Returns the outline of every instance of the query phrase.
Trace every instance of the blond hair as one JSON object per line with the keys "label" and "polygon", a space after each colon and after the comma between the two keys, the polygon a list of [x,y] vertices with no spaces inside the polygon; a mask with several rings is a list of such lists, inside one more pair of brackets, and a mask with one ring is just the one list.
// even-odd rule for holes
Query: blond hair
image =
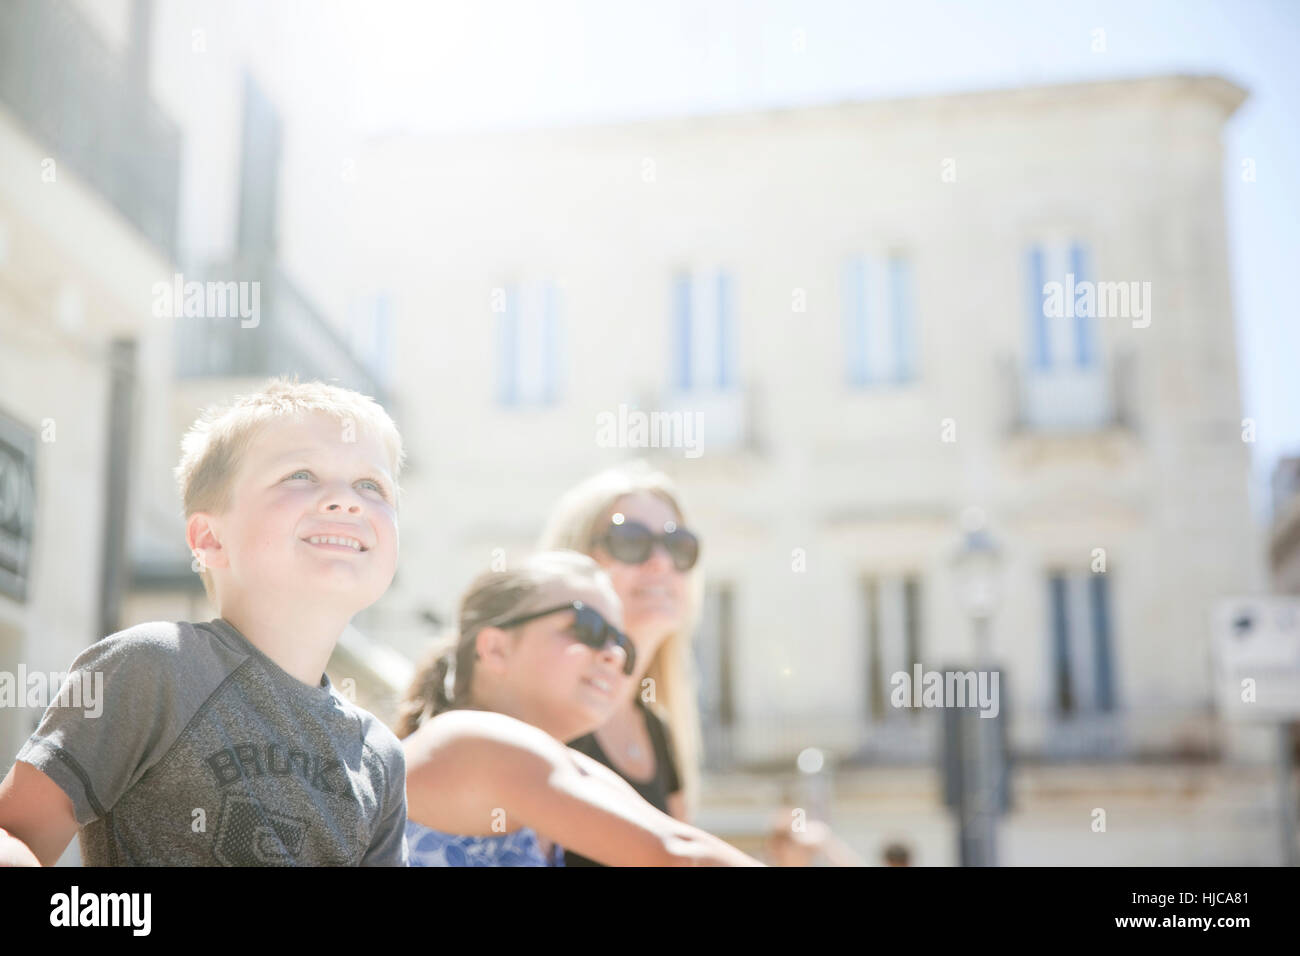
{"label": "blond hair", "polygon": [[[258,391],[238,396],[229,406],[211,406],[196,420],[181,441],[181,458],[175,469],[185,520],[198,511],[219,514],[229,509],[235,476],[247,449],[262,427],[271,420],[318,412],[330,415],[345,424],[350,424],[379,438],[388,454],[396,483],[405,459],[401,436],[391,417],[374,399],[351,390],[316,381],[300,382],[295,378],[274,378]],[[209,600],[215,601],[214,585],[209,571],[199,570]],[[395,506],[401,490],[395,489]]]}
{"label": "blond hair", "polygon": [[475,707],[471,693],[479,632],[485,628],[540,609],[538,602],[544,586],[555,581],[580,579],[595,582],[615,596],[612,582],[600,566],[587,555],[571,551],[548,551],[534,554],[505,570],[484,572],[472,581],[461,600],[456,627],[438,639],[417,666],[415,674],[399,705],[394,731],[399,740],[413,734],[424,722],[448,710]]}
{"label": "blond hair", "polygon": [[[703,580],[698,565],[688,573],[687,608],[682,628],[664,638],[644,674],[653,681],[655,702],[666,716],[679,776],[688,808],[695,805],[699,782],[700,720],[690,658],[690,640],[702,602]],[[645,492],[661,499],[674,510],[679,526],[686,524],[678,491],[669,476],[651,469],[647,463],[639,461],[596,474],[571,489],[556,503],[538,545],[545,549],[568,549],[592,555],[619,498]]]}

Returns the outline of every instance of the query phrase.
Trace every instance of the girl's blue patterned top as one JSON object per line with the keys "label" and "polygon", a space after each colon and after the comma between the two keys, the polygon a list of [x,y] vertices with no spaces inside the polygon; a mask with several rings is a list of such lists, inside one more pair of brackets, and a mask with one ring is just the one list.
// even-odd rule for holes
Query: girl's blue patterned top
{"label": "girl's blue patterned top", "polygon": [[562,847],[553,846],[550,859],[543,855],[536,833],[526,828],[498,836],[466,836],[442,833],[408,819],[406,829],[410,866],[494,867],[499,866],[563,866],[564,852]]}

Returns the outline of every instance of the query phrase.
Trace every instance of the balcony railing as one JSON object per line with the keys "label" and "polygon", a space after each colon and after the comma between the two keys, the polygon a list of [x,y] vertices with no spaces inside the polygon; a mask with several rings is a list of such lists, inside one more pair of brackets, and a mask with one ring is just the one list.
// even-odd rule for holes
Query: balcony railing
{"label": "balcony railing", "polygon": [[[651,410],[698,442],[698,453],[704,455],[727,454],[758,450],[756,419],[756,388],[749,385],[738,385],[727,389],[667,390],[656,397],[647,396],[642,399],[640,408]],[[662,446],[666,448],[676,447],[671,443]]]}
{"label": "balcony railing", "polygon": [[348,343],[296,285],[271,261],[245,264],[234,263],[223,268],[210,270],[205,276],[183,276],[185,282],[197,281],[218,284],[256,283],[260,313],[255,324],[239,315],[174,318],[177,328],[177,375],[182,378],[260,378],[278,375],[297,375],[302,379],[317,379],[355,389],[384,404],[388,402],[387,383],[351,353]]}
{"label": "balcony railing", "polygon": [[142,79],[146,74],[123,56],[116,55],[70,3],[60,0],[5,0],[0,3],[0,99],[55,160],[85,180],[170,259],[175,259],[181,140],[180,128],[152,101]]}
{"label": "balcony railing", "polygon": [[[791,769],[800,751],[813,747],[851,765],[936,765],[942,744],[942,712],[938,708],[901,713],[879,722],[850,716],[766,717],[724,724],[706,714],[702,717],[705,767],[712,771]],[[1099,761],[1124,762],[1215,759],[1221,752],[1222,723],[1207,708],[1160,711],[1127,711],[1066,715],[1048,711],[1010,712],[1007,742],[1013,759],[1049,763]]]}
{"label": "balcony railing", "polygon": [[870,721],[863,717],[824,715],[739,719],[727,725],[708,713],[702,715],[705,767],[713,771],[791,768],[802,750],[814,748],[848,761],[897,765],[930,763],[936,756],[941,726],[934,710],[895,714],[888,720]]}
{"label": "balcony railing", "polygon": [[1023,757],[1054,762],[1086,761],[1098,759],[1139,761],[1148,760],[1204,760],[1216,758],[1222,749],[1222,723],[1209,708],[1160,711],[1120,711],[1062,715],[1051,712],[1033,712],[1015,715],[1010,728],[1011,749]]}
{"label": "balcony railing", "polygon": [[1110,360],[1082,367],[1064,366],[1042,369],[1030,368],[1018,359],[1003,357],[999,363],[999,378],[1006,383],[1007,422],[1010,433],[1077,434],[1116,428],[1135,430],[1137,423],[1136,418],[1134,357],[1129,353],[1118,353]]}

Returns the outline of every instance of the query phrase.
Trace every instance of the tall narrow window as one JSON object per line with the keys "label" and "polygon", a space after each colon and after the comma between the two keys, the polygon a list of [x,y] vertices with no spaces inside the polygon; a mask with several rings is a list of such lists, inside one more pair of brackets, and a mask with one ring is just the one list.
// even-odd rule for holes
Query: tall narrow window
{"label": "tall narrow window", "polygon": [[515,287],[511,286],[506,289],[502,310],[498,316],[497,378],[498,386],[498,400],[502,405],[511,406],[517,403],[519,386],[517,372],[519,341],[518,295]]}
{"label": "tall narrow window", "polygon": [[366,370],[372,373],[382,385],[390,384],[392,361],[391,343],[392,329],[392,305],[389,293],[381,291],[354,301],[351,307],[350,341],[354,352]]}
{"label": "tall narrow window", "polygon": [[904,657],[909,667],[920,660],[920,587],[917,577],[907,577],[903,583],[904,643]]}
{"label": "tall narrow window", "polygon": [[497,400],[504,405],[544,405],[556,402],[560,394],[561,327],[558,316],[558,295],[553,282],[541,281],[506,285],[502,311],[498,314],[497,349]]}
{"label": "tall narrow window", "polygon": [[1113,711],[1116,705],[1113,668],[1111,616],[1108,575],[1088,572],[1052,572],[1048,578],[1048,589],[1054,695],[1057,712],[1063,715]]}
{"label": "tall narrow window", "polygon": [[733,281],[725,270],[699,270],[694,272],[679,272],[673,278],[672,307],[672,364],[674,385],[681,392],[727,390],[736,387],[738,348]]}
{"label": "tall narrow window", "polygon": [[846,379],[850,385],[860,387],[908,382],[916,377],[916,334],[913,304],[912,268],[910,260],[900,253],[887,256],[864,256],[852,258],[845,264],[843,282],[843,341]]}
{"label": "tall narrow window", "polygon": [[1092,635],[1095,665],[1097,677],[1096,686],[1096,702],[1100,711],[1109,712],[1115,709],[1111,644],[1111,617],[1108,578],[1101,574],[1092,574],[1089,579],[1090,608],[1092,613]]}
{"label": "tall narrow window", "polygon": [[1083,282],[1090,281],[1087,247],[1082,242],[1071,240],[1031,243],[1026,252],[1025,269],[1028,299],[1029,352],[1032,368],[1041,373],[1072,368],[1085,369],[1093,367],[1097,361],[1095,318],[1095,297],[1091,306],[1077,298]]}
{"label": "tall narrow window", "polygon": [[884,719],[888,702],[884,682],[881,678],[883,671],[883,659],[880,612],[879,582],[874,579],[869,579],[863,582],[863,596],[866,621],[867,651],[867,661],[868,713],[872,721],[879,721]]}
{"label": "tall narrow window", "polygon": [[1075,711],[1075,702],[1072,690],[1069,643],[1069,630],[1067,608],[1066,578],[1058,573],[1049,577],[1049,596],[1052,633],[1052,647],[1053,677],[1057,710],[1064,715]]}
{"label": "tall narrow window", "polygon": [[734,642],[734,625],[733,588],[729,583],[710,585],[705,595],[698,636],[694,643],[699,686],[699,700],[701,715],[707,725],[730,726],[735,722],[736,711],[733,690]]}
{"label": "tall narrow window", "polygon": [[902,716],[903,712],[894,708],[891,702],[894,675],[902,671],[911,679],[914,665],[920,661],[922,638],[922,624],[920,614],[920,581],[917,575],[883,575],[864,579],[862,583],[862,602],[865,626],[867,670],[866,677],[866,710],[871,720],[876,721]]}

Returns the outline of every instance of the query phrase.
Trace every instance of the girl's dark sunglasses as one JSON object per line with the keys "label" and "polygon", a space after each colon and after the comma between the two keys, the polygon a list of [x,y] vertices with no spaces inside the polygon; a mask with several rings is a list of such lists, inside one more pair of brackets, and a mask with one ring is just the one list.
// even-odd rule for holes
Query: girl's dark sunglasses
{"label": "girl's dark sunglasses", "polygon": [[699,542],[697,537],[686,529],[677,528],[662,534],[655,534],[643,523],[632,521],[624,521],[620,523],[611,523],[599,542],[610,555],[621,563],[636,565],[643,563],[650,557],[656,543],[661,544],[670,556],[676,569],[681,572],[689,571],[697,563],[699,552]]}
{"label": "girl's dark sunglasses", "polygon": [[600,614],[580,601],[575,600],[565,604],[511,619],[496,625],[502,629],[509,629],[558,612],[572,610],[575,614],[573,629],[576,638],[586,646],[599,650],[612,643],[623,649],[626,660],[623,673],[630,676],[634,671],[636,655],[634,646],[625,634],[606,622]]}

